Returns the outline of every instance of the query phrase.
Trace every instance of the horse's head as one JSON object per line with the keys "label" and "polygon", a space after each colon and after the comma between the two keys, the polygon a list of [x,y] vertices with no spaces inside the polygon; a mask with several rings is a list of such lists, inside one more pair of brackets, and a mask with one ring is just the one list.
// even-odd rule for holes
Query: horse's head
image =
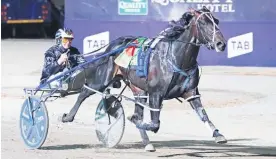
{"label": "horse's head", "polygon": [[199,43],[204,44],[206,45],[208,49],[214,49],[218,52],[221,52],[225,50],[226,46],[226,41],[218,26],[219,22],[219,20],[215,18],[209,10],[205,7],[201,8],[203,9],[198,10],[190,9],[190,12],[187,13],[185,19],[190,19],[190,25],[192,25],[194,34],[197,38]]}

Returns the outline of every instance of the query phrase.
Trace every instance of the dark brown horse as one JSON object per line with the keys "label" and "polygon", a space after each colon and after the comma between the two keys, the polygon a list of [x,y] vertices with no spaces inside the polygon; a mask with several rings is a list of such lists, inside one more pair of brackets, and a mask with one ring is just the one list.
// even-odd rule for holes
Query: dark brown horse
{"label": "dark brown horse", "polygon": [[[214,125],[211,121],[202,105],[198,88],[199,78],[199,71],[197,63],[197,58],[199,51],[201,45],[205,45],[207,48],[221,52],[225,50],[226,44],[225,40],[218,26],[218,21],[210,12],[206,7],[200,10],[194,10],[192,9],[188,12],[184,13],[178,22],[172,25],[170,31],[173,33],[171,37],[167,34],[162,36],[160,35],[154,39],[159,39],[157,44],[155,45],[150,54],[148,70],[148,77],[143,78],[136,76],[135,69],[121,67],[115,64],[114,61],[118,55],[105,57],[92,64],[88,72],[86,69],[87,78],[86,82],[89,87],[103,92],[108,86],[111,80],[114,80],[114,75],[120,75],[131,89],[135,96],[142,95],[149,95],[149,106],[157,111],[151,111],[151,122],[147,123],[143,123],[143,109],[140,105],[136,104],[134,114],[128,119],[135,124],[140,131],[144,145],[150,144],[146,131],[158,132],[160,125],[160,110],[163,100],[169,100],[175,98],[183,98],[189,102],[204,124],[210,128],[212,135],[217,143],[223,143],[227,142],[224,137]],[[95,93],[83,88],[74,106],[69,114],[63,114],[62,122],[72,122],[82,102],[88,97]],[[109,52],[124,46],[138,37],[121,37],[110,44],[106,51]],[[143,98],[135,98],[141,102],[148,102]]]}

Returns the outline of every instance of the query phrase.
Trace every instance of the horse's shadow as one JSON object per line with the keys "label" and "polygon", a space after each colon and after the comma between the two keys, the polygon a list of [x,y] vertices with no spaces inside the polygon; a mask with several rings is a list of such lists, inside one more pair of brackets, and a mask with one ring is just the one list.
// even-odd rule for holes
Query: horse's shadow
{"label": "horse's shadow", "polygon": [[159,141],[152,143],[156,146],[154,147],[170,148],[188,150],[191,152],[185,153],[171,153],[163,155],[159,155],[158,157],[168,157],[181,156],[202,157],[209,157],[207,158],[216,157],[249,157],[251,156],[276,157],[276,147],[260,146],[245,145],[235,144],[235,140],[236,142],[240,141],[253,140],[255,139],[232,139],[234,140],[229,140],[228,144],[218,144],[213,141],[205,141],[193,140],[163,141],[159,142]]}
{"label": "horse's shadow", "polygon": [[[276,147],[260,146],[243,145],[235,144],[235,142],[242,141],[255,140],[253,139],[234,139],[229,141],[227,144],[218,144],[213,141],[201,140],[183,140],[161,141],[152,141],[152,143],[156,147],[158,151],[162,152],[162,149],[172,149],[171,153],[165,154],[160,155],[160,153],[155,153],[159,156],[156,157],[173,157],[177,156],[204,157],[248,157],[253,156],[258,157],[276,157]],[[49,146],[45,146],[39,149],[46,150],[58,150],[79,149],[91,149],[95,148],[99,149],[104,147],[100,144],[74,144],[72,145],[65,145]],[[122,144],[112,149],[141,149],[143,152],[144,146],[139,142],[128,144]],[[182,153],[173,153],[173,149],[177,150],[181,149],[188,150],[188,152]],[[126,151],[123,152],[117,151],[116,152],[121,153],[128,152]],[[108,152],[110,152],[110,148],[109,150]]]}

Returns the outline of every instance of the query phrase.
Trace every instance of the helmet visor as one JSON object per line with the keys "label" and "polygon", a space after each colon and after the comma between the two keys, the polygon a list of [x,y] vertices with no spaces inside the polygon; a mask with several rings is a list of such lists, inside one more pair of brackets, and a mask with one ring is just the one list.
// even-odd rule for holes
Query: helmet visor
{"label": "helmet visor", "polygon": [[62,43],[72,42],[73,40],[73,38],[68,38],[64,37],[66,38],[62,38]]}

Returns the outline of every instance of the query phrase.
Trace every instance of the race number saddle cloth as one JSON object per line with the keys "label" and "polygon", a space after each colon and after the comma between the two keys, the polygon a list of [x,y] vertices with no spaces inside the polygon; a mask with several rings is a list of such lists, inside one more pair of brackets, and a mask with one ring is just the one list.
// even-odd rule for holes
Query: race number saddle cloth
{"label": "race number saddle cloth", "polygon": [[131,46],[123,50],[123,52],[116,58],[114,62],[119,66],[126,68],[136,69],[136,75],[139,77],[147,77],[148,73],[148,69],[149,59],[151,52],[151,51],[160,40],[159,38],[154,39],[144,38],[146,37],[142,37],[138,38],[132,42],[131,43],[135,44],[139,47]]}

